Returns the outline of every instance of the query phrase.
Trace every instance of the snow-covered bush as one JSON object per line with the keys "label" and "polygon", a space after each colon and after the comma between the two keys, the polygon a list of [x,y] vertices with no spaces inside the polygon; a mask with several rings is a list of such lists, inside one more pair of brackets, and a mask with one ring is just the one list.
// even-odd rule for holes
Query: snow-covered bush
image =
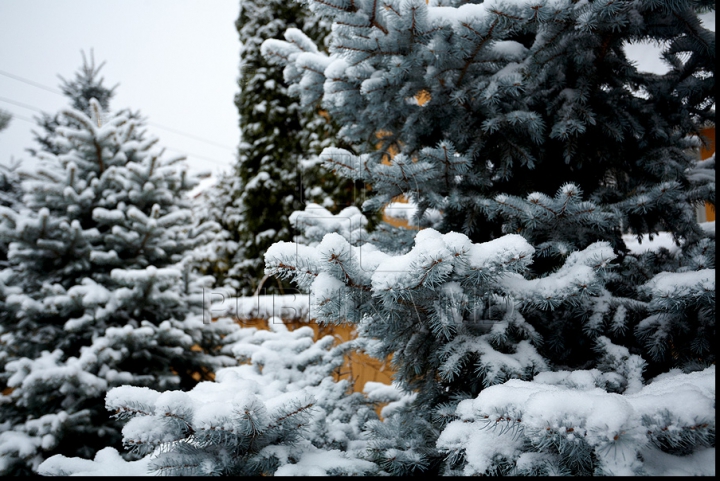
{"label": "snow-covered bush", "polygon": [[[313,330],[308,326],[289,331],[278,317],[268,320],[270,330],[240,329],[229,336],[224,350],[233,353],[242,365],[219,370],[215,380],[202,382],[189,391],[167,391],[163,393],[144,387],[121,386],[109,391],[105,404],[118,418],[128,420],[123,429],[123,443],[129,449],[145,457],[140,461],[123,463],[120,470],[134,474],[199,475],[362,475],[377,472],[375,464],[363,458],[367,442],[360,436],[365,423],[377,418],[372,405],[361,393],[352,393],[349,381],[336,378],[351,343],[336,344],[332,335],[313,341]],[[88,474],[107,466],[109,461],[118,462],[117,451],[101,451],[94,461],[56,456],[47,460],[39,469],[42,474]]]}

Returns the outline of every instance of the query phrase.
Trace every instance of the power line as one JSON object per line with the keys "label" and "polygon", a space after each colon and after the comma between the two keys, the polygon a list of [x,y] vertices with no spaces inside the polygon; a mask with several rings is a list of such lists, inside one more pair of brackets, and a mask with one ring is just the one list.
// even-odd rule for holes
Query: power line
{"label": "power line", "polygon": [[16,118],[33,124],[35,124],[37,123],[33,120],[29,118],[19,115],[16,114],[12,112],[10,112],[11,116],[11,121]]}
{"label": "power line", "polygon": [[49,91],[56,94],[63,95],[62,91],[44,85],[22,77],[0,70],[0,74],[18,81]]}
{"label": "power line", "polygon": [[[195,154],[169,147],[166,147],[166,150],[172,151],[189,157],[193,157],[211,162],[212,162],[218,165],[227,166],[226,163],[218,161],[214,159],[197,154]],[[33,106],[2,97],[0,97],[0,101],[3,101],[24,108],[32,110],[39,112],[43,111]],[[36,122],[26,117],[10,112],[13,118],[17,118],[24,121],[34,124],[36,124]]]}
{"label": "power line", "polygon": [[0,97],[0,101],[6,102],[17,106],[42,113],[40,109],[25,103],[15,101],[4,97]]}
{"label": "power line", "polygon": [[166,150],[167,150],[178,153],[184,155],[188,157],[195,157],[204,160],[209,161],[222,166],[228,167],[229,166],[225,163],[221,162],[214,159],[195,154],[187,152],[188,151],[181,151],[173,148],[167,147],[166,146]]}
{"label": "power line", "polygon": [[221,148],[234,152],[236,150],[231,147],[198,137],[194,135],[187,133],[168,127],[163,126],[159,124],[152,122],[147,122],[147,125],[162,129],[197,140],[214,145]]}
{"label": "power line", "polygon": [[[210,140],[176,129],[153,122],[147,122],[147,125],[162,129],[203,142],[234,152],[236,150],[229,146]],[[30,85],[59,95],[64,96],[62,92],[56,89],[16,75],[11,73],[0,70],[0,74],[13,79]],[[42,112],[41,110],[31,106],[23,105],[19,105],[19,103],[6,99],[7,102],[14,103],[19,106],[36,110]]]}

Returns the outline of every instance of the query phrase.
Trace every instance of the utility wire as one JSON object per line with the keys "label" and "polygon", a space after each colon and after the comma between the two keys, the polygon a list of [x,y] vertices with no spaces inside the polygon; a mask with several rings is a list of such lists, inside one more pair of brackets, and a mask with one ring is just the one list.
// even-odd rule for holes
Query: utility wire
{"label": "utility wire", "polygon": [[40,109],[30,105],[0,96],[0,101],[6,102],[20,107],[35,111],[42,113]]}
{"label": "utility wire", "polygon": [[61,91],[44,85],[22,77],[17,76],[11,73],[0,70],[0,75],[2,75],[24,83],[58,94],[63,95]]}
{"label": "utility wire", "polygon": [[147,125],[156,127],[162,129],[197,140],[210,144],[214,145],[221,148],[234,152],[235,149],[225,145],[212,141],[201,138],[191,134],[187,133],[168,127],[163,126],[159,124],[152,122],[147,122]]}
{"label": "utility wire", "polygon": [[211,158],[206,157],[196,154],[190,153],[186,151],[183,151],[169,147],[166,147],[166,150],[178,153],[183,155],[187,157],[194,157],[200,159],[209,161],[219,165],[225,166],[227,167],[228,166],[224,163]]}
{"label": "utility wire", "polygon": [[21,120],[34,124],[36,124],[36,122],[31,119],[24,116],[19,115],[12,112],[10,112],[11,116],[11,121],[17,118],[17,119]]}
{"label": "utility wire", "polygon": [[[236,150],[229,146],[196,136],[192,134],[185,132],[153,122],[147,122],[148,125],[175,133],[181,135],[203,142],[234,152]],[[0,74],[13,79],[50,92],[63,96],[65,96],[61,91],[19,76],[0,70]],[[19,105],[19,103],[5,99],[6,102],[13,103],[22,107],[28,105]],[[25,107],[30,108],[42,112],[42,111],[33,107]]]}
{"label": "utility wire", "polygon": [[[217,160],[200,155],[187,152],[188,151],[183,151],[170,147],[166,147],[167,150],[182,154],[188,157],[193,157],[215,163],[219,165],[226,166],[226,164]],[[42,110],[33,106],[2,97],[0,97],[0,101],[6,102],[17,106],[35,111],[42,113]],[[12,118],[17,118],[31,123],[36,124],[36,122],[26,117],[18,115],[10,111]]]}

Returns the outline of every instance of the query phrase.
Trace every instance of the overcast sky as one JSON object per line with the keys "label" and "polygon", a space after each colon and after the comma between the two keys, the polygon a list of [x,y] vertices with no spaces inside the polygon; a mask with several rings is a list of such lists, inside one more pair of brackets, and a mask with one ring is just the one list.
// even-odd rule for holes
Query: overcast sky
{"label": "overcast sky", "polygon": [[[8,128],[0,134],[0,162],[7,164],[13,158],[32,162],[24,150],[33,145],[31,131],[36,108],[53,114],[68,105],[65,97],[50,90],[58,91],[59,75],[69,79],[82,63],[81,50],[92,51],[97,62],[106,61],[102,72],[108,86],[120,83],[111,106],[114,110],[128,107],[142,112],[150,124],[148,131],[160,138],[160,145],[172,151],[187,154],[190,171],[208,170],[214,173],[227,169],[235,162],[235,148],[239,141],[238,118],[233,98],[238,89],[237,84],[240,45],[234,24],[239,12],[239,0],[0,0],[0,107],[15,116]],[[664,72],[655,48],[645,46],[631,46],[629,52],[643,70]],[[707,25],[714,30],[714,14],[704,16]]]}
{"label": "overcast sky", "polygon": [[226,169],[234,163],[236,147],[239,141],[238,117],[233,98],[238,89],[237,84],[240,45],[234,23],[239,13],[239,0],[0,0],[0,108],[16,115],[9,127],[0,134],[0,162],[7,164],[11,157],[31,161],[24,149],[33,145],[32,136],[34,107],[53,114],[68,105],[65,97],[44,88],[58,89],[58,74],[70,80],[82,63],[81,50],[93,50],[96,62],[106,61],[101,72],[107,86],[119,85],[111,105],[112,110],[128,107],[142,112],[150,124],[147,131],[160,138],[160,145],[188,155],[188,164],[191,171],[209,170],[214,173]]}

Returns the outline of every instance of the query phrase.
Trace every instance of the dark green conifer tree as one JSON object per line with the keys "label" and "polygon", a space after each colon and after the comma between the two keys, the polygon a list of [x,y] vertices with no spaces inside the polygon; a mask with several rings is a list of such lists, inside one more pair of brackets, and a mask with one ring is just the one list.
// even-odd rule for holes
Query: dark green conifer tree
{"label": "dark green conifer tree", "polygon": [[324,38],[329,32],[329,24],[316,17],[300,4],[279,0],[243,0],[236,24],[241,44],[239,92],[234,100],[238,109],[241,134],[237,163],[233,172],[218,182],[216,191],[209,193],[213,205],[208,218],[220,223],[224,229],[216,240],[214,250],[224,252],[221,256],[201,260],[207,272],[217,278],[219,286],[228,287],[231,292],[247,295],[253,294],[263,280],[263,254],[273,242],[292,239],[293,232],[288,220],[290,214],[310,201],[320,203],[333,210],[339,210],[355,201],[354,183],[347,180],[341,181],[318,163],[317,156],[324,148],[337,142],[335,134],[337,128],[324,111],[318,108],[303,112],[296,99],[290,96],[280,66],[263,58],[260,52],[262,41],[280,37],[287,28],[301,28],[323,49]]}

